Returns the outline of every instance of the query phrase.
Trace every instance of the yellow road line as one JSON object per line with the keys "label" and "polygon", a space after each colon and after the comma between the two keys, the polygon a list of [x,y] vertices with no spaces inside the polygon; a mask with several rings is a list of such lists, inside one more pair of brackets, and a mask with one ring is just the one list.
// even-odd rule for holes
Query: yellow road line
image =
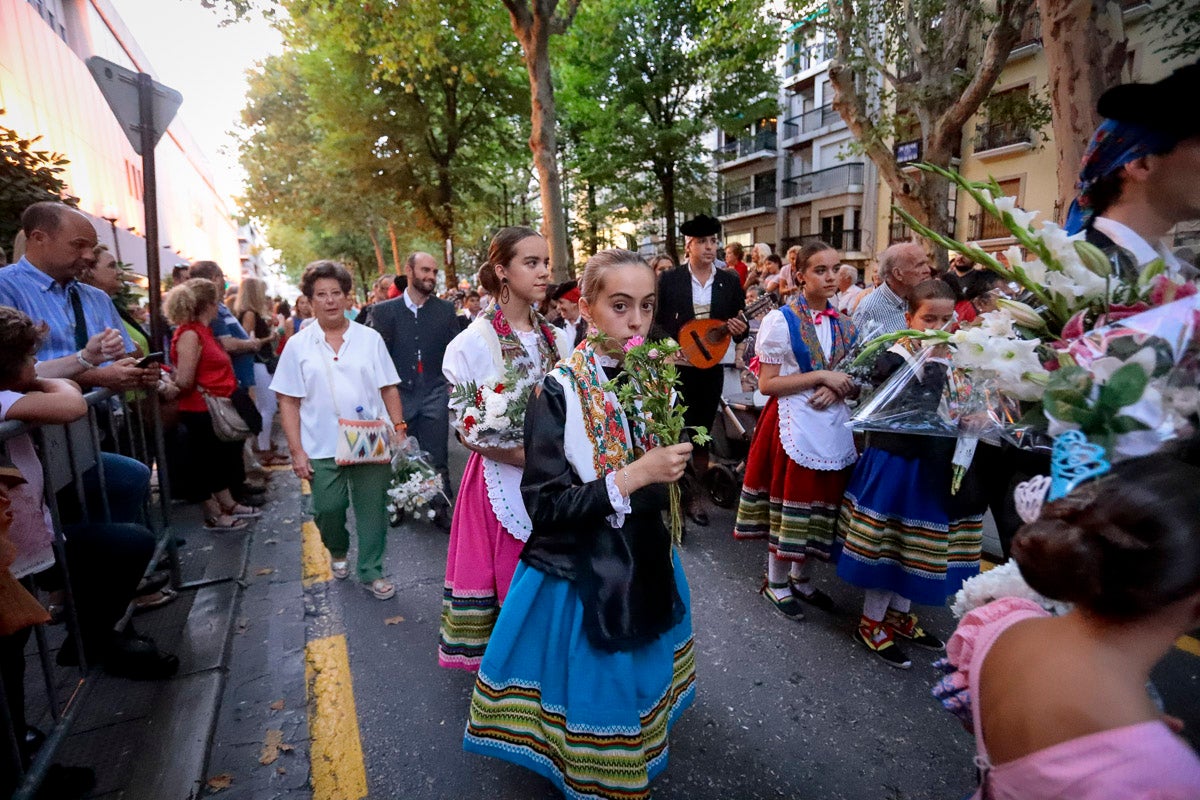
{"label": "yellow road line", "polygon": [[306,521],[301,525],[302,545],[302,582],[304,587],[308,587],[316,583],[327,582],[332,579],[331,565],[326,549],[321,541],[319,530],[313,521]]}
{"label": "yellow road line", "polygon": [[[312,639],[305,647],[306,685],[310,742],[312,800],[362,800],[368,793],[365,765],[353,688],[346,636],[339,629],[337,613],[332,613],[324,585],[332,580],[329,558],[315,523],[310,520],[302,523],[302,582],[306,590],[315,591],[309,598],[322,598],[314,627],[332,634]],[[301,492],[306,495],[312,493],[309,481],[301,481]]]}
{"label": "yellow road line", "polygon": [[367,783],[345,635],[340,634],[310,641],[306,647],[306,674],[310,739],[311,777],[314,800],[360,800],[368,795]]}

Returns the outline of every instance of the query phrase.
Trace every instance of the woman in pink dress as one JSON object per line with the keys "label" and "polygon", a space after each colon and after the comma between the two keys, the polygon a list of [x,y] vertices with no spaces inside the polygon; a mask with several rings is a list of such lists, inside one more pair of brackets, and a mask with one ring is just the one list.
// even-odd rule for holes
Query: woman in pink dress
{"label": "woman in pink dress", "polygon": [[1049,598],[1074,604],[1074,610],[1055,618],[1029,599],[1000,599],[967,613],[948,645],[948,661],[957,669],[935,693],[972,725],[976,738],[981,800],[1193,800],[1200,797],[1200,759],[1177,734],[1181,723],[1162,714],[1146,690],[1151,670],[1181,635],[1200,626],[1200,469],[1163,454],[1120,463],[1110,475],[1086,484],[1044,509],[1039,520],[1019,530],[1012,552],[1029,586]]}
{"label": "woman in pink dress", "polygon": [[[523,443],[505,447],[479,446],[463,441],[473,452],[466,465],[452,520],[441,616],[438,652],[440,666],[477,670],[499,611],[506,596],[524,544],[533,529],[520,492],[525,457]],[[549,276],[549,258],[546,240],[530,228],[512,227],[501,229],[490,243],[488,261],[478,273],[482,287],[499,302],[482,313],[447,346],[442,369],[451,386],[496,384],[512,371],[525,376],[527,392],[571,349],[564,331],[549,324],[533,307],[545,299]],[[461,434],[471,425],[469,419],[454,421]]]}

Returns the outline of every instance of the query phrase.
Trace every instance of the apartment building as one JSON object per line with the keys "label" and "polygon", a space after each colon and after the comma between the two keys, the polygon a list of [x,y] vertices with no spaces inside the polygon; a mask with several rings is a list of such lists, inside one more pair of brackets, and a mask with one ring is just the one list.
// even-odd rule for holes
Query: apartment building
{"label": "apartment building", "polygon": [[[130,69],[154,73],[150,63],[108,0],[0,0],[0,108],[6,109],[0,123],[28,137],[42,136],[39,146],[66,155],[70,161],[63,174],[69,192],[79,198],[79,209],[93,219],[100,239],[144,276],[146,268],[142,190],[142,159],[134,151],[87,68],[84,60],[95,54]],[[211,257],[228,267],[240,262],[237,225],[222,194],[215,188],[212,167],[179,118],[171,123],[156,150],[158,176],[160,263],[165,275],[176,263]]]}
{"label": "apartment building", "polygon": [[875,231],[877,171],[867,158],[850,153],[851,133],[832,106],[833,92],[827,71],[835,48],[811,20],[791,27],[782,50],[779,115],[754,121],[738,132],[718,132],[718,148],[713,152],[719,185],[716,212],[724,227],[724,240],[749,245],[761,241],[781,253],[810,239],[821,239],[841,251],[847,263],[863,263],[876,251]]}
{"label": "apartment building", "polygon": [[[1040,218],[1063,223],[1067,209],[1059,202],[1054,135],[1050,124],[1038,130],[1011,110],[1023,107],[1022,97],[1035,93],[1048,100],[1048,64],[1043,50],[1041,23],[1035,12],[1027,21],[992,94],[992,101],[973,117],[964,130],[961,158],[955,166],[970,180],[996,179],[1005,194],[1016,197],[1019,206],[1041,212]],[[1155,32],[1146,21],[1152,4],[1144,0],[1126,0],[1122,3],[1124,24],[1129,46],[1124,80],[1150,82],[1163,78],[1182,63],[1165,64],[1156,52]],[[988,252],[1000,251],[1016,243],[1003,226],[982,211],[973,200],[948,197],[955,221],[954,235],[961,241],[975,242]],[[885,184],[879,185],[879,209],[875,222],[878,240],[884,244],[911,239],[911,232],[891,210],[891,192]],[[1200,226],[1190,226],[1176,232],[1176,246],[1189,245],[1200,252]],[[899,160],[919,160],[919,140],[897,141],[894,146]]]}

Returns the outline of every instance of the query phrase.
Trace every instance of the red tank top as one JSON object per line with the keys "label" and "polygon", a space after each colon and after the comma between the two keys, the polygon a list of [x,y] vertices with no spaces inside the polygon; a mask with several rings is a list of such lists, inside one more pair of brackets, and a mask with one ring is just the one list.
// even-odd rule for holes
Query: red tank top
{"label": "red tank top", "polygon": [[[173,334],[170,349],[171,362],[178,364],[177,347],[180,336],[187,331],[194,331],[199,336],[201,344],[200,356],[196,371],[195,387],[202,388],[210,394],[220,397],[229,397],[237,386],[231,358],[214,336],[208,326],[198,322],[191,322],[178,327]],[[194,388],[181,394],[179,400],[179,410],[184,411],[207,411],[207,406],[201,393]]]}

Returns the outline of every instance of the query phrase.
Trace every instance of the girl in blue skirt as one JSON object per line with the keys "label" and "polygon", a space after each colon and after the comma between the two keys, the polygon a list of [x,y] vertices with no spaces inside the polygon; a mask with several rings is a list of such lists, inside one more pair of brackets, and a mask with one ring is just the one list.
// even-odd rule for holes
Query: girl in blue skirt
{"label": "girl in blue skirt", "polygon": [[[838,524],[842,547],[838,565],[839,578],[866,589],[862,616],[855,637],[889,665],[906,669],[912,665],[896,638],[933,650],[944,649],[943,641],[922,629],[910,604],[941,605],[960,588],[963,581],[978,572],[982,540],[982,508],[972,500],[971,474],[957,496],[950,494],[954,438],[874,431],[867,433],[866,449],[858,460],[843,499]],[[909,298],[908,326],[918,330],[940,330],[954,317],[955,293],[949,285],[936,279],[917,284]],[[950,363],[936,354],[923,364],[904,390],[909,405],[936,410],[947,384]],[[904,340],[878,357],[872,378],[878,385],[916,356],[920,344]]]}
{"label": "girl in blue skirt", "polygon": [[682,477],[692,445],[658,446],[647,436],[639,408],[624,409],[604,384],[621,376],[621,346],[634,336],[645,337],[655,313],[655,272],[632,251],[606,250],[589,259],[582,276],[581,312],[593,327],[614,341],[611,349],[586,341],[548,374],[526,413],[526,465],[521,489],[533,526],[480,666],[464,740],[466,750],[507,760],[546,776],[567,798],[647,798],[650,781],[667,766],[669,728],[694,698],[694,663],[688,587],[661,515],[668,501],[667,485]]}

